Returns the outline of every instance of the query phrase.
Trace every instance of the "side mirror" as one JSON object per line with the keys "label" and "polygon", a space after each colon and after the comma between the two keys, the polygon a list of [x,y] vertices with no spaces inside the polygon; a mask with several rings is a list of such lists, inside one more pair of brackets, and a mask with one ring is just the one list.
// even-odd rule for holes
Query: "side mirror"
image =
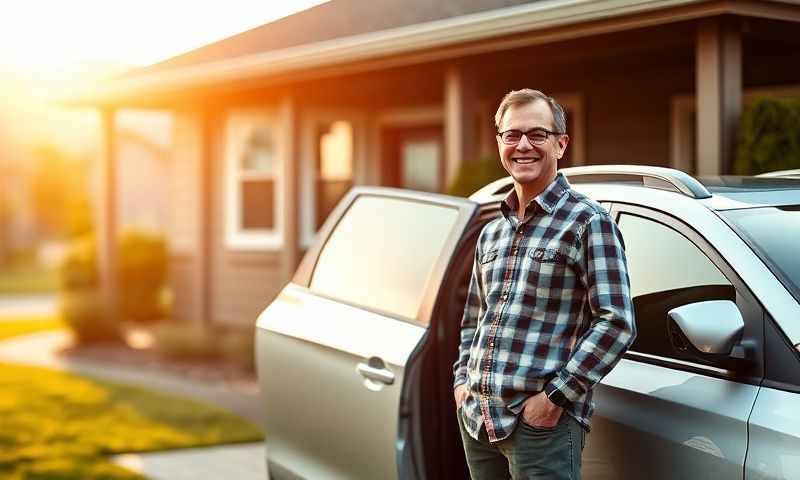
{"label": "side mirror", "polygon": [[741,313],[734,302],[727,300],[714,300],[693,303],[672,309],[668,313],[670,320],[670,338],[675,349],[679,352],[689,356],[703,363],[728,369],[739,369],[748,363],[748,348],[740,343],[744,330],[744,321]]}

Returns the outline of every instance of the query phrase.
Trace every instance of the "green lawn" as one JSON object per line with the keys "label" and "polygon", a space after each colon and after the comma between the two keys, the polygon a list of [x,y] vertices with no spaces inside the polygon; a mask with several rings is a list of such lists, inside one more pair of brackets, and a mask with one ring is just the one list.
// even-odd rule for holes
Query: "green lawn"
{"label": "green lawn", "polygon": [[59,287],[58,272],[54,269],[49,269],[43,266],[32,263],[17,263],[0,267],[0,294],[52,293],[57,291]]}
{"label": "green lawn", "polygon": [[118,453],[142,452],[261,440],[264,435],[256,426],[217,407],[141,388],[85,378],[70,374],[33,367],[15,366],[0,363],[0,416],[2,423],[0,430],[0,478],[23,479],[129,479],[142,477],[109,463],[104,457]]}
{"label": "green lawn", "polygon": [[58,316],[54,317],[49,316],[45,317],[28,317],[19,319],[17,318],[5,318],[0,315],[0,340],[6,339],[12,337],[40,331],[58,329],[66,326],[62,319]]}
{"label": "green lawn", "polygon": [[[107,460],[108,454],[142,452],[260,440],[264,436],[256,426],[219,408],[190,400],[137,387],[90,379],[71,374],[33,367],[0,364],[0,478],[12,480],[119,480],[144,479],[140,475],[117,466]],[[61,328],[65,325],[59,317],[0,319],[0,340],[42,330]]]}

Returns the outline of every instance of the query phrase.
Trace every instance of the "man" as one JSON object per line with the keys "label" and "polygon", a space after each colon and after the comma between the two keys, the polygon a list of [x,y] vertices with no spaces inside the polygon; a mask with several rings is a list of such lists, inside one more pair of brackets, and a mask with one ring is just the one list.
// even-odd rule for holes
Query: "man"
{"label": "man", "polygon": [[572,189],[563,175],[557,173],[557,163],[568,146],[565,113],[557,101],[537,90],[526,89],[507,93],[496,112],[497,142],[501,163],[513,178],[514,188],[501,204],[502,215],[485,226],[480,235],[462,325],[459,357],[454,366],[454,393],[468,466],[473,479],[580,479],[581,455],[592,412],[592,388],[613,368],[636,336],[623,241],[615,223],[600,205]]}

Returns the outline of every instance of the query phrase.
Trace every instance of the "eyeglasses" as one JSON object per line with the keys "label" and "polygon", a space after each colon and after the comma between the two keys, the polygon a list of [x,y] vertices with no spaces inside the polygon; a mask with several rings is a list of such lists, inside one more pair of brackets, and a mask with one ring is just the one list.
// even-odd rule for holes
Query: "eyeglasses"
{"label": "eyeglasses", "polygon": [[524,134],[532,145],[543,145],[547,140],[549,135],[562,135],[562,132],[556,132],[541,128],[535,128],[524,132],[514,129],[496,133],[504,144],[509,145],[517,145],[521,140]]}

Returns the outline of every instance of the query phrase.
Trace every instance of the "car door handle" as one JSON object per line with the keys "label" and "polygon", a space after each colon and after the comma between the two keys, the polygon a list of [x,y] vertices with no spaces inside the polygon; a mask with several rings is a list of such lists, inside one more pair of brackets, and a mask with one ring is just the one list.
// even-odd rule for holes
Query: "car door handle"
{"label": "car door handle", "polygon": [[359,363],[356,368],[357,372],[367,379],[388,385],[392,385],[395,380],[395,375],[385,365],[384,361],[378,357],[372,357],[365,363]]}

